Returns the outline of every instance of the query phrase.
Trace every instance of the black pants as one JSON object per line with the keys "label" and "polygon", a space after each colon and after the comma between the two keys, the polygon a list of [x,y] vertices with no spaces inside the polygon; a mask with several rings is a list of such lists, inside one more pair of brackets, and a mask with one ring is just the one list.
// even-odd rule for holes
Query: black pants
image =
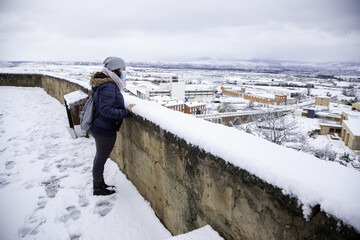
{"label": "black pants", "polygon": [[102,182],[103,178],[104,166],[114,146],[116,139],[116,135],[112,137],[103,136],[97,135],[92,133],[96,143],[96,153],[93,164],[93,180],[94,182],[98,183]]}

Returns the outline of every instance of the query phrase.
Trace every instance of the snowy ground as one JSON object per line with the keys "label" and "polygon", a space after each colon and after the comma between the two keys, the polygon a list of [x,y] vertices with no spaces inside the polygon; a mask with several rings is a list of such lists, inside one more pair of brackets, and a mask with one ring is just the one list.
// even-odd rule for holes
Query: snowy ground
{"label": "snowy ground", "polygon": [[[312,138],[310,137],[307,138],[307,142],[308,146],[313,148],[316,149],[324,149],[328,147],[337,154],[337,159],[338,159],[346,153],[350,155],[353,159],[357,159],[358,157],[353,150],[352,150],[347,146],[345,145],[344,141],[341,140],[341,138],[337,140],[331,138],[329,134],[327,135],[317,135]],[[302,126],[301,130],[303,134],[303,135],[308,136],[308,132],[316,129],[320,129],[320,124],[323,120],[314,118],[314,119],[303,117],[296,117],[297,121],[298,121],[300,126]],[[350,167],[352,167],[352,165],[350,164],[346,164]]]}
{"label": "snowy ground", "polygon": [[0,239],[10,240],[15,239],[97,239],[154,239],[158,240],[165,239],[209,239],[216,240],[223,239],[209,226],[205,227],[184,235],[172,237],[170,233],[160,222],[149,205],[120,171],[115,163],[109,160],[105,168],[105,177],[108,183],[116,185],[117,193],[111,196],[92,196],[92,177],[91,173],[92,161],[95,151],[93,138],[83,138],[73,139],[68,130],[68,123],[64,107],[56,99],[52,98],[39,88],[0,87],[0,220]]}

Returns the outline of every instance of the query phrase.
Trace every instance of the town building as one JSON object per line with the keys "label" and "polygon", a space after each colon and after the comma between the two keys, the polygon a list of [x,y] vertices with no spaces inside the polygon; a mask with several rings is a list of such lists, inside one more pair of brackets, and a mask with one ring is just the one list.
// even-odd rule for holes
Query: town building
{"label": "town building", "polygon": [[293,98],[288,98],[288,96],[283,94],[277,94],[269,96],[265,96],[261,95],[261,96],[254,94],[250,93],[246,93],[245,88],[241,88],[240,94],[239,92],[232,91],[223,87],[222,87],[220,88],[223,94],[229,95],[235,97],[241,97],[247,100],[261,103],[271,105],[281,105],[296,104],[297,100]]}
{"label": "town building", "polygon": [[274,101],[275,105],[285,105],[287,102],[287,95],[275,95],[275,97]]}
{"label": "town building", "polygon": [[165,104],[165,108],[166,107],[175,111],[184,112],[185,112],[185,105],[183,101],[179,100],[172,100],[174,101],[170,101]]}
{"label": "town building", "polygon": [[198,99],[199,100],[203,99],[210,98],[214,97],[215,93],[215,90],[211,89],[188,89],[186,90],[185,91],[185,98],[188,99],[194,100]]}
{"label": "town building", "polygon": [[297,110],[295,115],[301,116],[305,116],[311,118],[319,118],[324,119],[328,122],[320,123],[320,130],[318,130],[320,135],[327,135],[329,134],[332,139],[340,140],[340,138],[343,140],[346,146],[353,150],[360,150],[360,113],[352,111],[348,112],[344,112],[340,115],[336,113],[332,113],[321,111],[315,108],[310,108],[303,110]]}
{"label": "town building", "polygon": [[[176,76],[170,76],[170,89],[167,89],[164,87],[157,89],[153,86],[146,86],[142,85],[136,89],[136,96],[142,99],[155,102],[167,108],[177,111],[195,115],[200,114],[206,114],[206,104],[202,102],[198,101],[193,101],[196,98],[202,98],[206,96],[209,97],[209,96],[213,97],[215,92],[214,90],[205,89],[201,90],[185,90],[185,80],[180,79]],[[192,101],[189,101],[190,98]]]}
{"label": "town building", "polygon": [[170,80],[171,88],[171,96],[172,98],[177,99],[185,100],[185,82],[183,79],[179,79],[179,77],[177,76],[171,76]]}
{"label": "town building", "polygon": [[317,96],[315,101],[315,105],[318,106],[322,106],[328,108],[329,108],[330,104],[330,97],[326,96]]}
{"label": "town building", "polygon": [[184,100],[182,101],[189,100],[195,100],[199,101],[203,99],[210,98],[214,97],[215,93],[214,89],[205,88],[199,89],[192,89],[190,86],[187,90],[185,83],[183,79],[178,78],[178,76],[170,76],[170,85],[163,85],[159,87],[155,85],[145,85],[140,87],[138,86],[132,86],[137,90],[133,90],[133,94],[142,99],[146,100],[150,100],[156,96],[169,96],[175,99]]}
{"label": "town building", "polygon": [[320,135],[325,135],[329,134],[333,136],[334,134],[337,137],[341,135],[342,127],[342,125],[338,124],[324,123],[320,123]]}
{"label": "town building", "polygon": [[360,150],[360,119],[350,119],[348,120],[344,120],[342,123],[342,133],[341,135],[342,139],[345,143],[345,145],[354,150]]}
{"label": "town building", "polygon": [[185,106],[185,113],[194,115],[205,114],[206,114],[206,104],[201,102],[186,102],[184,108]]}
{"label": "town building", "polygon": [[296,98],[288,97],[286,101],[286,105],[292,105],[297,103],[297,99]]}
{"label": "town building", "polygon": [[360,111],[360,102],[354,102],[356,103],[352,103],[352,109],[355,110]]}

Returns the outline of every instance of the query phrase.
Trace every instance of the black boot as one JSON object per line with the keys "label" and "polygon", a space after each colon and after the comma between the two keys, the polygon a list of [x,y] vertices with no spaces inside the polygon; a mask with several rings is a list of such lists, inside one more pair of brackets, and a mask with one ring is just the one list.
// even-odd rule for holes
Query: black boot
{"label": "black boot", "polygon": [[116,187],[112,185],[107,185],[104,180],[105,179],[102,179],[102,183],[103,187],[107,189],[107,188],[116,189]]}
{"label": "black boot", "polygon": [[104,187],[103,182],[98,183],[94,182],[93,183],[93,195],[110,195],[116,192],[116,191],[113,190],[109,190]]}

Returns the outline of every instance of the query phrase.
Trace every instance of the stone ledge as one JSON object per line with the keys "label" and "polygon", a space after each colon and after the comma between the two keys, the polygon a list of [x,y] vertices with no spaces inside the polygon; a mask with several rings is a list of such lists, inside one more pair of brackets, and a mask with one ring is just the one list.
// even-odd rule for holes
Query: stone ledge
{"label": "stone ledge", "polygon": [[[188,206],[178,208],[176,203],[170,201],[146,198],[151,203],[159,217],[174,235],[185,232],[177,232],[179,228],[174,228],[174,225],[181,226],[187,231],[191,231],[208,223],[226,239],[305,239],[355,239],[360,236],[353,228],[349,228],[338,220],[321,211],[319,206],[314,206],[313,211],[308,220],[304,219],[302,207],[295,197],[285,195],[280,188],[273,186],[247,171],[227,162],[223,159],[206,152],[198,147],[189,144],[184,140],[165,130],[140,116],[135,116],[130,119],[125,119],[120,135],[124,142],[130,140],[140,148],[149,148],[150,144],[141,142],[147,146],[140,146],[141,134],[156,136],[156,141],[161,141],[164,149],[156,149],[164,162],[161,171],[165,178],[160,182],[150,181],[166,199],[168,188],[166,184],[182,185],[178,189],[183,189],[182,198],[186,200]],[[174,212],[181,212],[175,215],[184,217],[177,219],[164,219],[163,211],[169,208]],[[136,133],[129,132],[129,125],[136,125]],[[145,179],[154,177],[142,175],[143,182],[149,182]],[[144,163],[153,164],[150,156]],[[142,186],[137,187],[142,193]],[[175,158],[176,166],[171,158]]]}

